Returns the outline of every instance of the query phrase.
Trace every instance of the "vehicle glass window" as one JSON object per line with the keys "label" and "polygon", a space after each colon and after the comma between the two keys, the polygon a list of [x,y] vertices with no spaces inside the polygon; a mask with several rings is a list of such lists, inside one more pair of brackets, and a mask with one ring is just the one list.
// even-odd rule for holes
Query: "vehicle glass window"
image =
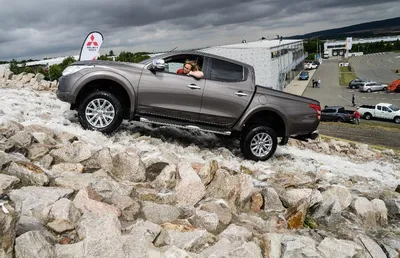
{"label": "vehicle glass window", "polygon": [[339,108],[338,111],[338,113],[345,113],[345,109],[343,108]]}
{"label": "vehicle glass window", "polygon": [[327,113],[335,113],[335,109],[326,109],[322,110],[322,112]]}
{"label": "vehicle glass window", "polygon": [[400,110],[397,106],[393,105],[392,105],[390,106],[389,106],[392,111],[396,111]]}
{"label": "vehicle glass window", "polygon": [[197,55],[189,54],[179,54],[181,55],[177,55],[165,57],[164,56],[165,68],[162,72],[167,73],[176,74],[182,76],[184,75],[182,74],[178,74],[178,70],[182,69],[186,61],[191,61],[197,63],[199,70],[202,71],[203,63],[203,57]]}
{"label": "vehicle glass window", "polygon": [[378,111],[379,110],[382,110],[382,107],[381,106],[377,106]]}
{"label": "vehicle glass window", "polygon": [[388,108],[386,107],[382,107],[382,111],[388,112]]}
{"label": "vehicle glass window", "polygon": [[225,61],[217,59],[212,59],[211,62],[211,70],[210,79],[213,80],[227,82],[238,82],[247,80],[248,73],[248,69],[246,67]]}

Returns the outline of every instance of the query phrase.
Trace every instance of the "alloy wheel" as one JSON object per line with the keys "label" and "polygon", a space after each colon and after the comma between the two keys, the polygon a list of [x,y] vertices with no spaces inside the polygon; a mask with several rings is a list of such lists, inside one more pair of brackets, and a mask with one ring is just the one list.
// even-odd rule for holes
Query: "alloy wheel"
{"label": "alloy wheel", "polygon": [[260,132],[253,137],[250,144],[250,148],[253,155],[260,158],[265,156],[268,155],[270,151],[271,151],[273,146],[273,142],[272,138],[269,134],[264,132]]}
{"label": "alloy wheel", "polygon": [[113,105],[107,100],[103,98],[96,98],[89,102],[90,103],[86,106],[85,113],[86,118],[89,124],[95,128],[103,128],[109,126],[113,121],[116,115],[115,109]]}

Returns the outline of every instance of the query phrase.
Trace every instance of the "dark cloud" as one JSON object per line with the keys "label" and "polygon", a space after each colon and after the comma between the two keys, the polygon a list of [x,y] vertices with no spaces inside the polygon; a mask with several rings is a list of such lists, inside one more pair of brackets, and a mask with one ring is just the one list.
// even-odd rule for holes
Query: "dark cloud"
{"label": "dark cloud", "polygon": [[176,47],[180,48],[199,47],[220,44],[240,42],[243,37],[252,42],[262,37],[274,37],[277,33],[287,36],[388,18],[397,17],[400,10],[400,6],[393,0],[376,1],[368,0],[323,0],[297,0],[200,0],[196,1],[156,0],[147,1],[127,0],[100,1],[96,0],[71,0],[67,1],[51,0],[40,0],[36,1],[26,0],[0,0],[0,60],[21,59],[33,57],[40,58],[51,55],[78,54],[83,40],[87,33],[94,30],[101,31],[106,39],[100,51],[104,53],[112,49],[116,52],[121,50],[134,51],[157,51]]}

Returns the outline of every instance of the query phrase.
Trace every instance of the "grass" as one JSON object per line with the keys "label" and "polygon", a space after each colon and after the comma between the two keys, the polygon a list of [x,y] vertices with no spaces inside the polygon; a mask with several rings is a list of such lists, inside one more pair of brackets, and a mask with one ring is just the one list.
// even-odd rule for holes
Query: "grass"
{"label": "grass", "polygon": [[[381,151],[389,149],[391,149],[396,153],[400,155],[400,149],[395,148],[391,147],[390,148],[386,146],[380,145],[378,145],[368,144],[369,147],[373,149]],[[346,142],[351,143],[359,144],[361,142],[349,140],[337,137],[330,136],[324,135],[320,135],[320,138],[324,140],[332,139],[334,140]]]}
{"label": "grass", "polygon": [[354,79],[357,78],[356,74],[351,70],[349,66],[341,66],[343,67],[339,67],[339,84],[342,86],[348,86],[349,82]]}
{"label": "grass", "polygon": [[[362,126],[365,128],[377,129],[382,130],[393,132],[397,132],[400,133],[400,127],[398,124],[392,123],[378,123],[374,121],[370,121],[363,119],[362,120]],[[335,126],[338,126],[346,128],[347,127],[354,127],[354,125],[350,123],[335,123]],[[333,122],[321,122],[321,124],[330,124]]]}
{"label": "grass", "polygon": [[[378,123],[373,121],[369,121],[364,119],[360,122],[362,122],[362,127],[365,129],[375,129],[387,131],[395,135],[396,135],[400,134],[400,127],[398,124],[390,123]],[[389,148],[396,152],[396,153],[400,155],[400,149],[381,145],[373,144],[367,144],[373,149],[379,150],[381,151]],[[351,143],[361,143],[357,141],[348,140],[343,138],[325,135],[320,134],[321,139],[331,139],[338,140]],[[339,126],[343,128],[347,128],[354,127],[354,125],[349,123],[335,123],[335,126]],[[321,122],[321,124],[329,124],[329,122]]]}

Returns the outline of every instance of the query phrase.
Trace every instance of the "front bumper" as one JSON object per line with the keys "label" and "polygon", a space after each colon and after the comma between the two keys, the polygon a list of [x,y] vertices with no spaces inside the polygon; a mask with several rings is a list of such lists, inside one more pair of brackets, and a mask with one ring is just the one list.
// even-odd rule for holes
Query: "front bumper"
{"label": "front bumper", "polygon": [[73,99],[73,98],[70,93],[71,92],[62,92],[59,90],[57,90],[56,93],[57,98],[62,101],[65,102],[71,103],[72,105]]}

